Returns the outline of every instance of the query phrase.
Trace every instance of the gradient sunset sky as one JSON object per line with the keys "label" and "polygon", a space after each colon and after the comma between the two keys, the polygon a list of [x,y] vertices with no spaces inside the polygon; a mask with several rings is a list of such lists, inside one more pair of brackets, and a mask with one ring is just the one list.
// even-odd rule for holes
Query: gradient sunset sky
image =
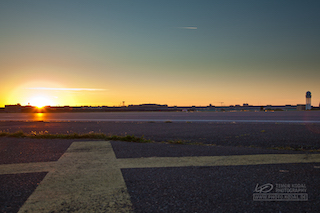
{"label": "gradient sunset sky", "polygon": [[305,92],[312,91],[312,105],[319,106],[320,97],[320,0],[223,0],[219,1],[197,0],[160,0],[40,0],[1,0],[0,7],[0,108],[7,104],[34,104],[41,101],[51,105],[96,105],[118,106],[124,100],[126,105],[131,104],[153,103],[173,105],[195,105],[199,106],[214,105],[231,105],[247,103],[254,105],[305,104]]}

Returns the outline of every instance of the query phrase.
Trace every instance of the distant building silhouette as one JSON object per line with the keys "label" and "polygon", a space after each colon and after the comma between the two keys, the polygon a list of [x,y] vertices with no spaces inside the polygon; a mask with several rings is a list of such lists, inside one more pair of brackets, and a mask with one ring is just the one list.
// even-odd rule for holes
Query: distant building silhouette
{"label": "distant building silhouette", "polygon": [[19,104],[15,104],[17,105],[5,105],[5,112],[11,112],[9,113],[16,112],[21,112],[21,105]]}

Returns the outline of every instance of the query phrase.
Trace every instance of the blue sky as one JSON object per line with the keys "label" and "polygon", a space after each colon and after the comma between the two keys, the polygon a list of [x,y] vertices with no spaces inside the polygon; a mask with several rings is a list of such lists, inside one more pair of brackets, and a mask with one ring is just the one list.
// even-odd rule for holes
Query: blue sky
{"label": "blue sky", "polygon": [[[320,78],[320,41],[320,2],[316,1],[157,1],[95,1],[61,1],[14,1],[0,1],[0,70],[3,77],[0,81],[2,88],[0,99],[0,105],[19,103],[25,104],[35,96],[44,96],[54,104],[65,105],[116,105],[124,100],[128,104],[151,103],[174,105],[217,105],[223,101],[226,105],[243,103],[256,104],[299,104],[304,103],[305,92],[309,90],[313,93],[313,105],[318,105],[320,98],[320,87],[318,82]],[[50,89],[28,89],[46,87]],[[88,90],[76,90],[84,87]]]}

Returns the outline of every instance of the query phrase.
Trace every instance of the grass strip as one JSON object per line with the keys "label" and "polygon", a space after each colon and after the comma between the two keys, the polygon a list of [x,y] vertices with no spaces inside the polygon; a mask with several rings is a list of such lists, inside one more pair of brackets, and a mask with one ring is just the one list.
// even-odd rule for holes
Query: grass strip
{"label": "grass strip", "polygon": [[29,138],[50,139],[97,139],[110,140],[114,140],[132,142],[147,143],[152,142],[151,140],[143,138],[145,136],[139,137],[132,135],[121,136],[115,135],[107,135],[103,133],[94,133],[94,132],[79,134],[80,133],[62,134],[50,134],[46,132],[42,132],[37,133],[33,131],[29,134],[25,133],[22,131],[18,131],[13,133],[5,132],[0,132],[0,137],[6,137],[25,138]]}

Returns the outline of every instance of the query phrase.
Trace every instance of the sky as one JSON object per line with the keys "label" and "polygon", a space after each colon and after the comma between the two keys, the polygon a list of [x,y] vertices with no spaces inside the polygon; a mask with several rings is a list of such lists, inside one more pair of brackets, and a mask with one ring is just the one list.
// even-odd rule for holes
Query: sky
{"label": "sky", "polygon": [[265,105],[304,104],[306,91],[312,91],[312,105],[318,106],[320,101],[320,0],[222,0],[218,1],[196,0],[89,0],[2,0],[0,4],[0,107],[9,104],[35,105],[78,106],[118,106],[125,101],[125,105],[135,104],[152,103],[182,106],[233,105],[247,103],[251,105]]}

